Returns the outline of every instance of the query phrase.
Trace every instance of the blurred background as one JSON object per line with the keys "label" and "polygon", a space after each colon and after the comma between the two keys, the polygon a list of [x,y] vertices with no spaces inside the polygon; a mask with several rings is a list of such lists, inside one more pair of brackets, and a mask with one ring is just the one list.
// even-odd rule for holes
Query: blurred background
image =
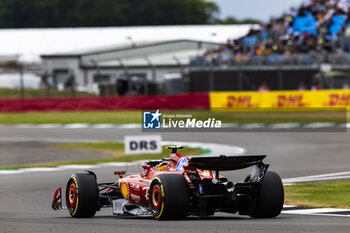
{"label": "blurred background", "polygon": [[[350,216],[350,210],[349,181],[320,183],[326,180],[349,180],[350,149],[348,132],[350,112],[350,0],[97,0],[0,0],[0,212],[1,232],[48,232],[55,228],[59,232],[68,232],[76,229],[81,232],[116,232],[115,218],[104,217],[91,221],[66,220],[67,213],[54,215],[46,204],[51,202],[52,192],[75,171],[92,168],[101,181],[110,181],[113,169],[141,172],[138,163],[124,164],[124,162],[164,158],[169,153],[165,150],[159,154],[125,154],[124,136],[141,136],[140,143],[150,136],[160,137],[164,146],[174,144],[187,147],[183,154],[188,155],[210,155],[267,154],[271,170],[277,171],[287,184],[298,182],[318,182],[301,186],[285,186],[286,205],[339,208],[339,214]],[[181,222],[182,232],[232,232],[236,230],[250,232],[349,232],[349,221],[345,218],[335,218],[328,208],[323,213],[333,217],[285,215],[277,221],[261,220],[247,222],[245,218],[221,216],[200,221]],[[166,122],[194,119],[201,121],[222,121],[222,128],[205,131],[189,128],[179,132],[175,125],[171,130],[163,126],[159,131],[143,130],[144,112],[162,113],[160,119]],[[179,232],[179,221],[147,224],[142,220],[124,218],[118,220],[118,230],[125,232]],[[225,177],[243,180],[249,174],[246,169],[238,172],[225,172]],[[109,209],[99,216],[111,215]]]}
{"label": "blurred background", "polygon": [[0,2],[0,98],[47,97],[166,95],[214,91],[296,90],[347,89],[350,83],[350,35],[349,0],[290,0],[286,1],[270,0],[265,1],[251,0],[237,2],[221,0],[212,1],[198,0],[145,1],[135,0],[103,0],[99,1],[81,0],[74,1],[58,0],[47,1],[43,0],[22,1],[18,0],[10,0]]}

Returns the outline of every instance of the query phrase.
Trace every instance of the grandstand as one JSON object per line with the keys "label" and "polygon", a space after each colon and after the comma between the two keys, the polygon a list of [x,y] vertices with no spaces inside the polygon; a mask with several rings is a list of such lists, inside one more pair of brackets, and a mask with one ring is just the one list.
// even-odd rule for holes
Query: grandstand
{"label": "grandstand", "polygon": [[[236,40],[229,38],[226,43],[212,50],[206,51],[204,55],[197,57],[191,61],[191,90],[195,92],[207,90],[257,90],[260,85],[265,84],[272,90],[285,89],[297,89],[302,81],[308,89],[317,84],[323,89],[330,88],[347,88],[350,83],[350,23],[349,0],[309,0],[302,3],[299,8],[292,8],[278,18],[271,19],[266,25],[254,25],[246,36]],[[203,83],[203,78],[208,81]]]}
{"label": "grandstand", "polygon": [[[184,25],[180,26],[160,26],[126,27],[74,28],[26,29],[0,29],[0,42],[3,46],[0,51],[0,66],[5,68],[9,64],[24,63],[25,72],[32,73],[43,77],[43,83],[47,86],[51,85],[58,89],[71,88],[73,83],[80,90],[94,92],[106,95],[116,94],[116,86],[122,87],[129,78],[135,80],[135,84],[118,94],[129,94],[151,94],[156,85],[157,93],[163,93],[164,75],[175,73],[180,74],[187,73],[189,61],[192,57],[197,56],[219,44],[225,42],[226,38],[240,38],[249,32],[250,25]],[[2,73],[20,73],[19,70],[0,69]],[[0,87],[7,87],[7,79],[5,84],[6,74],[0,81]],[[123,84],[115,85],[118,80]],[[148,91],[147,82],[151,83]]]}

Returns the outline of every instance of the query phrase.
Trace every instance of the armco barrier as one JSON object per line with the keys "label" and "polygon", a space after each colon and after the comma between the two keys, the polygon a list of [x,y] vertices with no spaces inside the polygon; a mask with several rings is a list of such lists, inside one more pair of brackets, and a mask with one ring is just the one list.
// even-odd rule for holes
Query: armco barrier
{"label": "armco barrier", "polygon": [[209,108],[209,98],[208,93],[200,93],[196,94],[185,94],[169,96],[148,96],[126,97],[108,97],[86,98],[58,98],[36,99],[0,99],[0,112],[15,112],[38,111],[81,111],[126,110],[149,109],[180,109]]}
{"label": "armco barrier", "polygon": [[219,108],[231,109],[268,108],[278,108],[280,109],[291,108],[345,108],[350,109],[350,90],[319,90],[315,91],[279,91],[257,92],[210,92],[210,105],[211,109],[221,109]]}

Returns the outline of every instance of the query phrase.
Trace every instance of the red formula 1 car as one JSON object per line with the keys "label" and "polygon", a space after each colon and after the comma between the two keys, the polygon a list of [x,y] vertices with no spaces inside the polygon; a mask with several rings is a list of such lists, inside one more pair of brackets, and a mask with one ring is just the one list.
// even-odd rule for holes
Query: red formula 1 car
{"label": "red formula 1 car", "polygon": [[[284,200],[284,191],[281,179],[277,173],[267,170],[269,165],[262,163],[266,155],[246,156],[231,156],[205,157],[201,156],[189,158],[184,156],[176,151],[182,147],[170,146],[171,153],[169,158],[163,158],[162,160],[148,161],[142,164],[143,170],[141,174],[125,176],[125,171],[117,171],[113,173],[119,177],[115,182],[97,183],[95,174],[91,172],[73,174],[67,182],[65,197],[67,210],[72,217],[80,218],[93,217],[97,211],[105,207],[112,207],[114,215],[123,215],[152,216],[157,219],[179,219],[190,215],[194,215],[202,217],[212,215],[216,212],[238,213],[242,215],[248,215],[254,218],[272,218],[278,216],[282,211]],[[219,171],[242,169],[253,165],[253,170],[242,183],[233,183],[226,178],[219,175]],[[52,208],[56,210],[64,208],[62,204],[61,187],[55,193]]]}

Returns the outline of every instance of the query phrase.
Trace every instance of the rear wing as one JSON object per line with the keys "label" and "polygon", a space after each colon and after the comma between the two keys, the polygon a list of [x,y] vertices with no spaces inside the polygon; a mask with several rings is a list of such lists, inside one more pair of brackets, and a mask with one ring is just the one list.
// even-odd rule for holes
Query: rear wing
{"label": "rear wing", "polygon": [[193,157],[189,160],[188,165],[188,166],[200,169],[218,171],[223,171],[243,169],[251,166],[258,165],[263,165],[263,159],[267,156],[265,155],[261,155],[239,156],[228,156],[220,155],[222,156],[217,156],[203,157],[205,156],[197,157]]}
{"label": "rear wing", "polygon": [[189,160],[187,165],[184,165],[184,169],[187,175],[191,181],[193,185],[200,195],[205,195],[205,191],[203,188],[203,181],[200,176],[197,169],[199,169],[215,171],[215,177],[212,182],[218,182],[219,178],[219,171],[237,170],[253,166],[253,169],[249,176],[246,178],[245,183],[260,183],[264,177],[269,166],[268,164],[263,164],[263,159],[266,158],[266,155],[235,156],[230,156],[220,155],[222,156],[198,157],[193,157]]}

